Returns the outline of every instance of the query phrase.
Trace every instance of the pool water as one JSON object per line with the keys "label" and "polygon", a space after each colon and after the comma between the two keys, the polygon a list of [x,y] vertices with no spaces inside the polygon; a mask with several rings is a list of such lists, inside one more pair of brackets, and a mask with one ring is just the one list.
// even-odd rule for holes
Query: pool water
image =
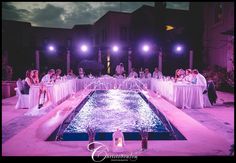
{"label": "pool water", "polygon": [[86,131],[87,127],[93,128],[96,133],[95,140],[112,140],[112,133],[118,128],[123,132],[126,140],[140,140],[141,138],[139,133],[141,129],[145,129],[149,134],[149,139],[154,140],[172,140],[177,138],[172,136],[174,135],[173,127],[169,124],[164,116],[151,104],[148,101],[142,93],[136,91],[120,90],[97,90],[90,93],[84,101],[72,112],[58,129],[50,136],[48,140],[55,140],[55,137],[59,135],[61,140],[74,140],[88,140],[88,135]]}

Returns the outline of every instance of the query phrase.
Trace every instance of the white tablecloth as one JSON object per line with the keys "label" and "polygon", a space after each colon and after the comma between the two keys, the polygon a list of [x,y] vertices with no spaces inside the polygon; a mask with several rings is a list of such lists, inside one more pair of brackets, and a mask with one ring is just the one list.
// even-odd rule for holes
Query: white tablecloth
{"label": "white tablecloth", "polygon": [[174,103],[177,107],[182,108],[199,108],[208,107],[209,105],[209,100],[207,96],[207,94],[203,96],[204,86],[201,85],[191,84],[179,82],[176,83],[172,81],[164,81],[161,79],[153,79],[152,77],[151,82],[151,90],[157,92],[168,100]]}
{"label": "white tablecloth", "polygon": [[170,81],[164,81],[152,78],[151,81],[151,90],[158,93],[170,101],[174,101],[174,86],[172,82]]}
{"label": "white tablecloth", "polygon": [[[75,92],[76,92],[76,79],[70,79],[72,80],[63,81],[56,83],[52,85],[46,85],[47,89],[49,92],[52,104],[56,104],[61,101],[63,100],[69,95]],[[29,91],[29,108],[32,108],[39,104],[39,86],[31,86],[30,90]]]}
{"label": "white tablecloth", "polygon": [[[148,78],[150,79],[130,78],[122,79],[110,77],[103,77],[99,78],[93,78],[75,79],[69,80],[62,82],[56,83],[52,85],[47,85],[47,88],[50,94],[52,104],[56,104],[62,101],[69,95],[77,91],[84,89],[119,89],[132,90],[149,89],[153,91],[157,92],[168,100],[174,103],[177,107],[182,108],[201,108],[210,106],[210,103],[207,94],[203,95],[204,87],[200,85],[181,83],[175,83],[172,81],[164,81],[161,79]],[[39,95],[39,86],[32,86],[29,93],[29,97],[30,103],[29,101],[30,109],[38,105]]]}

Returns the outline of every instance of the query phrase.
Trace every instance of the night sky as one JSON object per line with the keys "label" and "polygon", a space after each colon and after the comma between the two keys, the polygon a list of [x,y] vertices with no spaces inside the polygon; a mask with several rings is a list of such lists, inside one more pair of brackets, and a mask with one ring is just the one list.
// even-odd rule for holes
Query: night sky
{"label": "night sky", "polygon": [[[154,2],[2,2],[2,19],[7,20],[15,20],[19,21],[30,22],[34,26],[50,27],[65,28],[71,28],[77,24],[92,24],[102,16],[108,11],[113,11],[132,12],[143,5],[154,6]],[[167,2],[167,8],[179,9],[184,10],[188,10],[189,4],[188,2]]]}

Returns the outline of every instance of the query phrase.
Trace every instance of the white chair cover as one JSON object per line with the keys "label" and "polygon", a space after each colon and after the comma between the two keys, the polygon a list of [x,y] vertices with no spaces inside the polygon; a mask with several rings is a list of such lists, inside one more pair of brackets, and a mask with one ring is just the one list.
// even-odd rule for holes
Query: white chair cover
{"label": "white chair cover", "polygon": [[15,107],[16,109],[25,108],[29,108],[29,95],[27,94],[22,94],[21,91],[23,88],[23,82],[20,80],[18,80],[16,84],[17,86],[17,88],[15,88],[16,94],[18,95],[18,99]]}

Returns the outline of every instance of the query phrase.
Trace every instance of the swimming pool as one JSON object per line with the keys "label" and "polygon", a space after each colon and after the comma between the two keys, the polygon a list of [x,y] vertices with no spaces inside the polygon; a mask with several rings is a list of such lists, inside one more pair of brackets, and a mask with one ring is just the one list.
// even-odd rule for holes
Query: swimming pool
{"label": "swimming pool", "polygon": [[86,128],[90,127],[94,128],[96,133],[95,140],[112,140],[112,134],[118,127],[124,134],[125,140],[140,140],[141,138],[139,133],[141,129],[145,129],[149,134],[149,140],[185,140],[184,136],[171,124],[168,121],[161,112],[152,105],[141,92],[126,90],[119,90],[115,89],[113,90],[97,90],[90,93],[75,109],[54,132],[50,136],[47,140],[51,141],[59,138],[64,141],[88,140],[88,136],[86,132]]}

